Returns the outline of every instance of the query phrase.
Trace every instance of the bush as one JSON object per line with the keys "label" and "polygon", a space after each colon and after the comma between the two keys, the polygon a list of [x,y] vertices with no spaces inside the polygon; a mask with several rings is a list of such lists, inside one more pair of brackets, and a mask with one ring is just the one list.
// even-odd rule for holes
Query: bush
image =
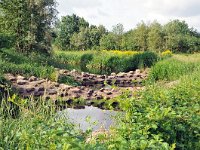
{"label": "bush", "polygon": [[91,60],[92,62],[93,56],[93,54],[86,54],[88,53],[84,54],[81,56],[80,65],[81,70],[85,71],[86,73],[88,71],[87,66],[87,65]]}
{"label": "bush", "polygon": [[0,33],[0,48],[9,48],[13,46],[14,45],[15,37],[11,35],[7,34]]}
{"label": "bush", "polygon": [[196,149],[200,149],[200,137],[199,133],[200,129],[200,121],[199,110],[200,106],[199,101],[200,97],[199,93],[200,89],[199,87],[200,81],[199,71],[195,71],[189,75],[181,77],[181,81],[179,85],[170,89],[170,88],[167,89],[158,85],[152,85],[148,86],[145,90],[134,94],[138,95],[127,100],[128,105],[126,105],[125,109],[127,113],[120,124],[118,121],[119,127],[114,131],[117,131],[115,138],[110,139],[106,143],[107,145],[112,146],[112,149],[167,149],[185,149],[189,150]]}
{"label": "bush", "polygon": [[161,53],[161,57],[164,58],[171,57],[173,54],[171,50],[166,50]]}
{"label": "bush", "polygon": [[194,62],[185,62],[178,60],[174,58],[169,58],[164,60],[163,60],[159,62],[154,66],[152,67],[150,72],[149,77],[152,80],[167,80],[169,81],[176,80],[183,75],[189,74],[195,70],[196,70],[200,69],[200,63],[198,62],[192,63]]}

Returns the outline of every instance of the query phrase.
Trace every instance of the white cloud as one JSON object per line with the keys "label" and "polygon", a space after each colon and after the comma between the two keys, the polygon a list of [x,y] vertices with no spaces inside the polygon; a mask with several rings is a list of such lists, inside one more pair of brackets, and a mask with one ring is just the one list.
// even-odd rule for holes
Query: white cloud
{"label": "white cloud", "polygon": [[58,4],[58,11],[60,12],[59,16],[68,15],[74,13],[79,16],[83,17],[92,24],[98,25],[101,24],[105,25],[110,30],[114,24],[115,25],[118,23],[122,23],[127,31],[128,30],[135,27],[137,23],[139,23],[142,19],[146,22],[150,21],[157,20],[161,23],[165,23],[173,19],[177,19],[184,20],[191,26],[198,29],[200,32],[200,1],[198,0],[141,0],[57,0]]}

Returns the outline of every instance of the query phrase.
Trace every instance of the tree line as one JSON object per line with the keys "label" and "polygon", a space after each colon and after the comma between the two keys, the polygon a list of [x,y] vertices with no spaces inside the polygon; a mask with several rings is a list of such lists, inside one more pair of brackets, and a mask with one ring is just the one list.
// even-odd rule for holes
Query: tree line
{"label": "tree line", "polygon": [[27,53],[30,51],[38,51],[43,53],[47,53],[51,50],[52,34],[51,30],[56,19],[57,10],[56,9],[56,0],[0,0],[0,48],[6,46],[14,44],[16,50],[23,53]]}
{"label": "tree line", "polygon": [[106,49],[107,50],[131,50],[146,51],[148,50],[158,52],[169,49],[175,52],[196,52],[200,50],[200,34],[193,28],[189,28],[188,24],[185,21],[175,20],[170,21],[164,25],[162,25],[156,21],[149,23],[142,22],[137,24],[136,28],[130,30],[125,32],[122,24],[116,24],[110,32],[102,25],[99,26],[91,25],[83,18],[80,17],[73,14],[61,18],[54,30],[56,34],[55,44],[59,49],[66,50],[85,50],[89,49],[100,50]]}
{"label": "tree line", "polygon": [[91,25],[84,19],[74,14],[65,16],[60,19],[56,17],[57,13],[56,6],[56,0],[0,0],[0,48],[8,46],[14,46],[17,51],[24,53],[28,53],[31,51],[38,51],[43,53],[47,53],[51,52],[53,44],[62,50],[129,50],[146,51],[148,50],[158,52],[169,49],[175,52],[198,52],[200,49],[200,34],[194,29],[189,27],[185,21],[173,20],[163,25],[155,21],[151,23],[140,22],[135,28],[125,32],[123,25],[119,23],[113,27],[112,31],[108,31],[103,25],[95,26],[97,25]]}

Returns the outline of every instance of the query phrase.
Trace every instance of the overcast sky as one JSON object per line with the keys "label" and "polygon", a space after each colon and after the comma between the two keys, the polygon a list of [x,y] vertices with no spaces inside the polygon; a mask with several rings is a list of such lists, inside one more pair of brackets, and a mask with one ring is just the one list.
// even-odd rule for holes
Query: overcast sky
{"label": "overcast sky", "polygon": [[141,22],[141,20],[145,21],[146,23],[150,21],[156,20],[163,24],[173,19],[177,19],[184,20],[188,23],[190,27],[194,27],[200,31],[200,0],[57,0],[58,4],[57,8],[59,12],[59,17],[62,16],[74,14],[83,17],[91,24],[97,25],[101,24],[105,26],[110,30],[112,29],[112,26],[118,23],[122,23],[126,31],[135,27],[137,23]]}

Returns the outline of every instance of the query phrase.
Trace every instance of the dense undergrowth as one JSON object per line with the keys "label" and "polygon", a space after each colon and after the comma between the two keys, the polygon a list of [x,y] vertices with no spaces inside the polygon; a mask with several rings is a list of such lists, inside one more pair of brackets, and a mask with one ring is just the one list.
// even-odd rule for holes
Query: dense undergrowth
{"label": "dense undergrowth", "polygon": [[125,72],[133,70],[140,68],[144,68],[152,66],[158,59],[158,57],[155,53],[151,52],[145,52],[125,51],[84,51],[80,52],[80,51],[76,52],[72,51],[71,52],[59,51],[55,51],[55,56],[59,58],[59,59],[63,61],[63,63],[67,64],[70,66],[77,66],[77,69],[84,71],[93,73],[98,74],[109,74],[113,72]]}
{"label": "dense undergrowth", "polygon": [[[56,113],[56,109],[50,101],[40,101],[32,99],[21,99],[14,95],[10,97],[10,92],[6,92],[9,87],[5,88],[5,81],[2,76],[0,82],[1,88],[0,127],[0,149],[87,149],[99,149],[103,150],[112,149],[164,149],[168,150],[173,149],[187,150],[196,149],[200,149],[200,75],[200,65],[199,54],[194,55],[174,55],[173,57],[165,59],[156,63],[151,69],[149,80],[151,84],[147,85],[145,90],[140,92],[135,92],[133,98],[123,97],[123,105],[119,105],[126,112],[126,116],[119,121],[117,126],[111,131],[110,136],[103,134],[89,142],[85,142],[91,132],[82,133],[76,129],[64,119],[58,117]],[[49,77],[49,74],[54,72],[54,67],[52,59],[45,61],[41,58],[36,60],[33,56],[24,57],[20,56],[15,59],[16,54],[9,51],[3,51],[1,54],[1,69],[1,75],[7,72],[16,73],[20,73],[28,75],[37,75],[41,77]],[[167,80],[168,83],[178,80],[177,84],[169,87],[165,85]],[[25,65],[29,65],[30,69],[23,71]],[[59,59],[58,63],[64,64],[64,60]],[[43,69],[47,70],[43,73],[39,72]],[[161,85],[159,81],[165,81]],[[38,70],[40,66],[38,73],[34,69]],[[47,71],[49,67],[50,72]],[[16,67],[16,70],[12,69]],[[14,55],[12,60],[12,55]]]}

